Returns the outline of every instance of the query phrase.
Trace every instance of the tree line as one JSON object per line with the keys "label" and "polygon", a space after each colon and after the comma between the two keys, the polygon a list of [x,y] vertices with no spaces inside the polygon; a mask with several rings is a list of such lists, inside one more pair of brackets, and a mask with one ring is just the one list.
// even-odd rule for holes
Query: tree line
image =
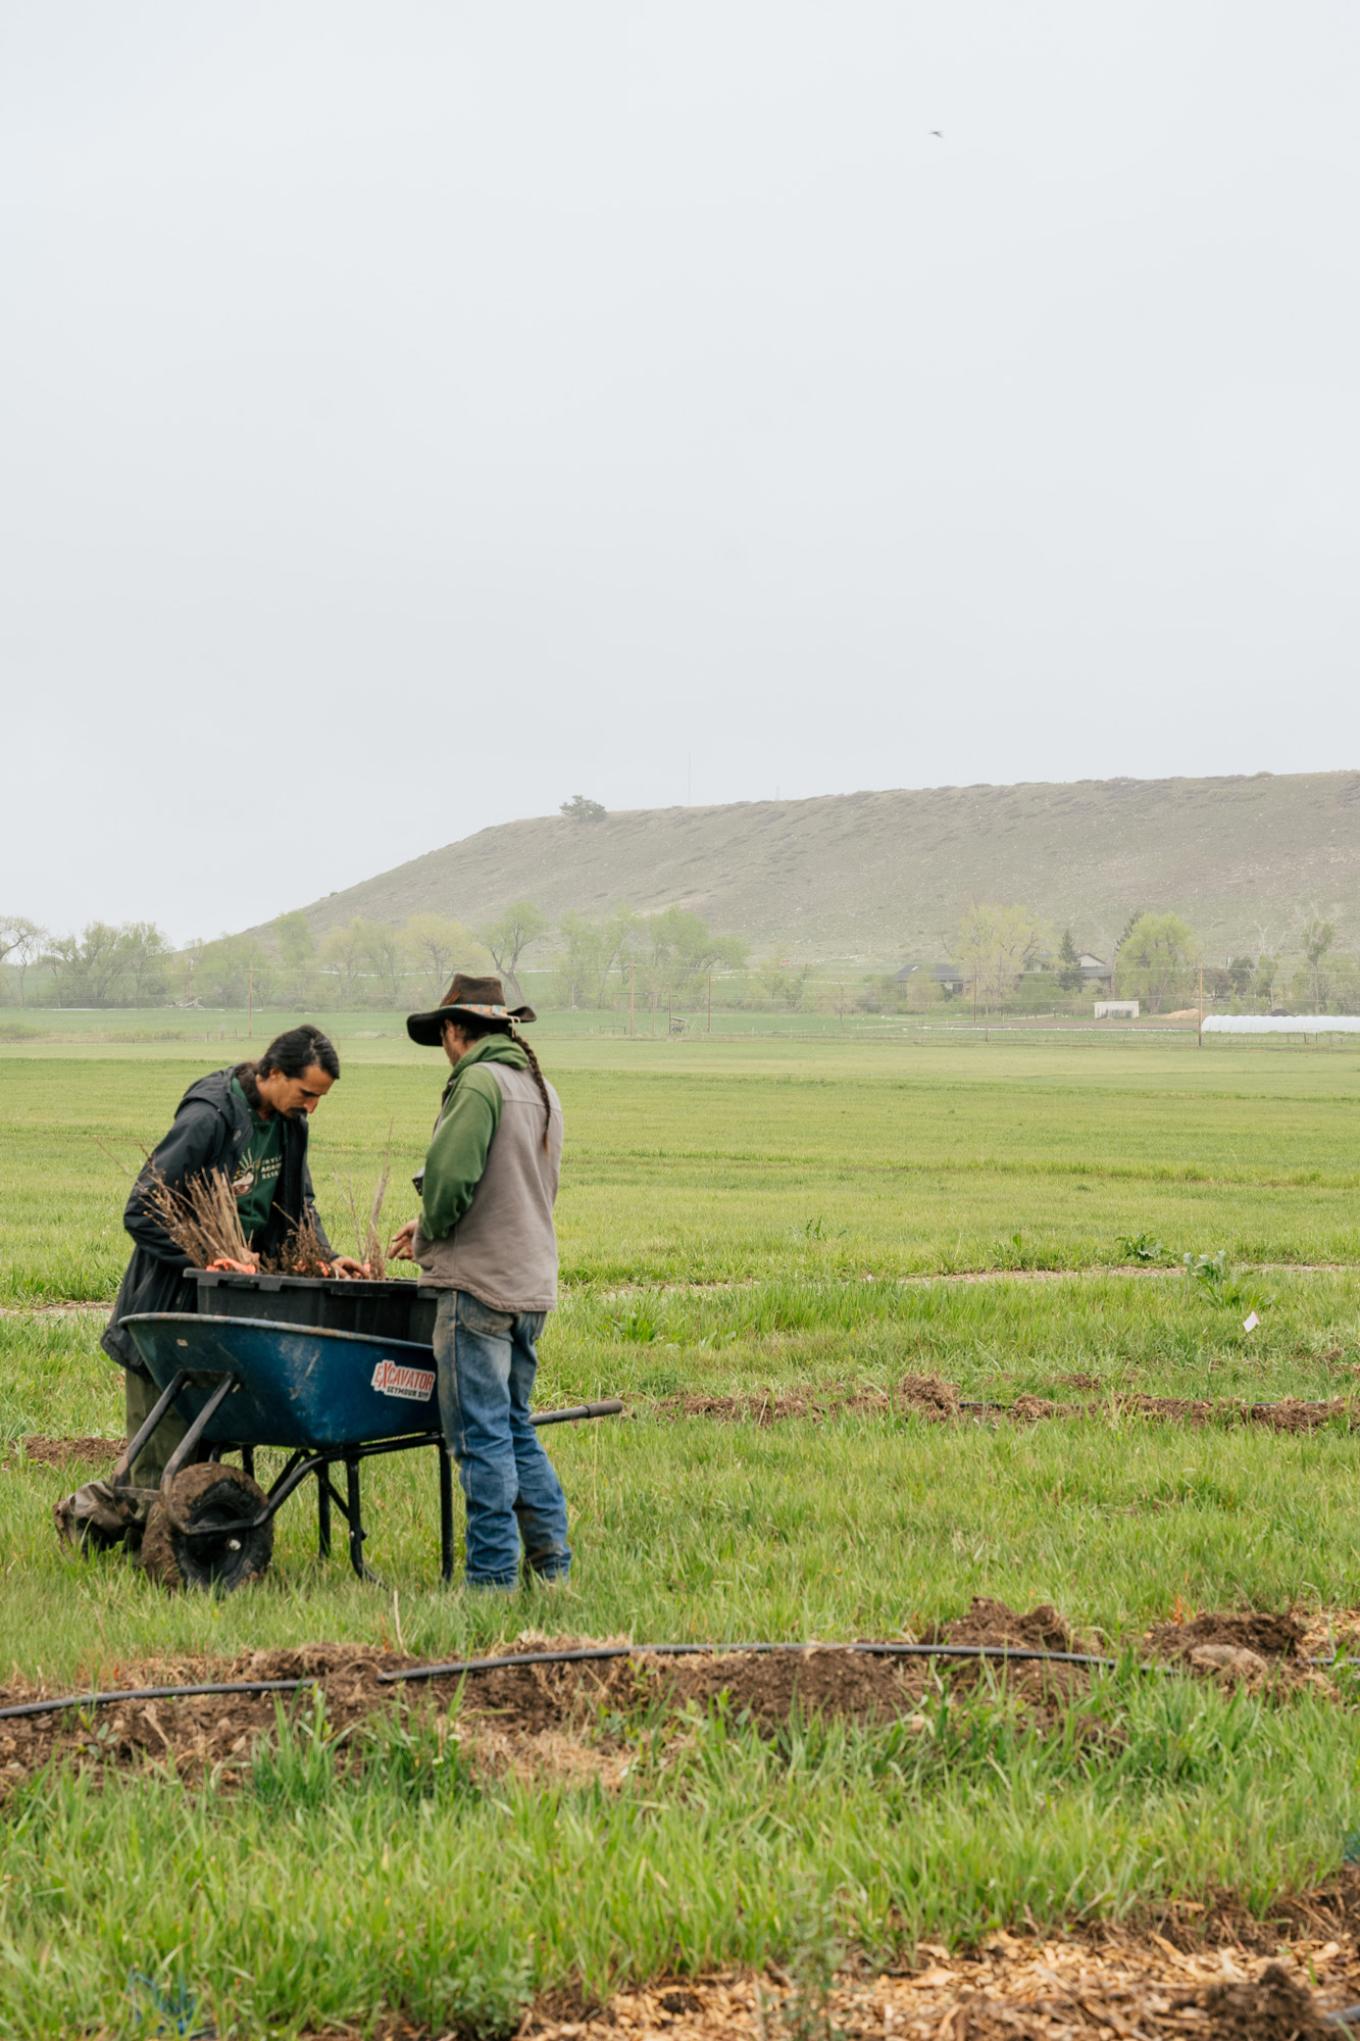
{"label": "tree line", "polygon": [[1098,998],[1137,1000],[1143,1009],[1155,1014],[1197,1004],[1202,988],[1205,1004],[1229,1011],[1360,1012],[1360,957],[1339,952],[1335,924],[1311,914],[1288,949],[1237,953],[1223,963],[1206,961],[1200,939],[1190,924],[1176,913],[1139,910],[1130,915],[1111,954],[1100,960],[1109,976],[1087,970],[1070,926],[1058,937],[1052,925],[1022,906],[979,902],[966,910],[955,936],[947,966],[902,972],[876,981],[868,996],[880,1005],[919,1009],[963,998],[989,1011],[1034,1010]]}
{"label": "tree line", "polygon": [[454,917],[430,913],[411,915],[400,926],[359,916],[318,938],[303,912],[284,914],[262,931],[176,947],[153,923],[90,923],[81,934],[56,938],[25,917],[0,917],[0,962],[10,998],[20,1005],[108,1008],[172,1004],[230,1008],[276,1005],[395,1008],[437,1001],[457,971],[498,974],[515,998],[529,951],[537,949],[550,973],[548,999],[564,1006],[662,1005],[690,1000],[711,974],[743,969],[747,947],[740,939],[715,933],[700,916],[675,907],[650,916],[624,909],[598,920],[570,913],[555,925],[533,901],[520,900],[476,930]]}
{"label": "tree line", "polygon": [[935,958],[867,979],[849,968],[827,983],[809,962],[753,958],[743,938],[714,931],[699,914],[677,907],[650,914],[625,907],[597,917],[570,912],[554,923],[534,902],[523,898],[479,928],[437,913],[414,914],[398,925],[359,916],[319,937],[302,911],[281,915],[263,931],[175,947],[153,922],[91,923],[78,935],[54,936],[26,917],[0,915],[0,998],[22,1006],[147,1007],[170,1003],[232,1009],[248,1005],[398,1008],[436,1002],[457,970],[497,973],[518,999],[521,969],[534,969],[536,1000],[563,1008],[656,1010],[701,1004],[715,992],[720,1005],[796,1011],[812,1006],[913,1011],[962,999],[985,1011],[1076,1010],[1094,997],[1137,998],[1146,1011],[1165,1012],[1197,1002],[1202,971],[1205,999],[1224,1010],[1360,1011],[1360,958],[1338,950],[1335,924],[1311,914],[1288,946],[1207,962],[1195,930],[1177,914],[1142,909],[1130,916],[1111,956],[1109,983],[1090,978],[1071,927],[1061,932],[1022,905],[983,902],[969,906],[950,942],[947,974]]}

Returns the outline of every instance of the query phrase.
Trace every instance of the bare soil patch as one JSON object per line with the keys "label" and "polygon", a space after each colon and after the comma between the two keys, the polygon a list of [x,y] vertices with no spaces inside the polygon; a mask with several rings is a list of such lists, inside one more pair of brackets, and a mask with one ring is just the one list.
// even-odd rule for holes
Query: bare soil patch
{"label": "bare soil patch", "polygon": [[43,1435],[32,1435],[13,1443],[9,1458],[22,1456],[33,1463],[53,1467],[64,1467],[71,1464],[103,1465],[116,1459],[124,1443],[123,1439],[98,1436],[51,1437]]}
{"label": "bare soil patch", "polygon": [[1299,1661],[1304,1657],[1305,1626],[1301,1618],[1290,1612],[1281,1613],[1248,1611],[1202,1612],[1186,1621],[1159,1623],[1148,1634],[1148,1643],[1159,1657],[1188,1658],[1195,1650],[1214,1645],[1250,1650],[1265,1658]]}
{"label": "bare soil patch", "polygon": [[[610,1779],[624,1774],[625,1722],[647,1714],[661,1724],[719,1703],[771,1734],[800,1712],[867,1724],[901,1721],[924,1728],[923,1705],[943,1689],[964,1694],[985,1680],[1006,1680],[1039,1734],[1066,1720],[1089,1686],[1091,1670],[1079,1664],[994,1657],[877,1656],[838,1645],[670,1656],[637,1648],[618,1658],[504,1666],[462,1677],[386,1683],[378,1676],[419,1664],[401,1654],[348,1645],[318,1644],[254,1653],[226,1662],[187,1655],[121,1667],[107,1684],[120,1689],[243,1681],[304,1681],[295,1692],[206,1694],[131,1699],[0,1721],[0,1796],[51,1762],[66,1758],[101,1771],[152,1761],[169,1765],[188,1783],[239,1776],[284,1713],[310,1710],[316,1688],[323,1692],[329,1729],[344,1740],[380,1713],[445,1714],[460,1685],[459,1734],[488,1763]],[[1304,1620],[1295,1614],[1245,1610],[1207,1613],[1155,1625],[1139,1643],[1146,1656],[1201,1676],[1292,1691],[1304,1686],[1337,1691],[1310,1657],[1354,1647],[1360,1617],[1350,1611]],[[1020,1613],[995,1598],[977,1597],[959,1618],[921,1628],[919,1642],[1028,1651],[1110,1654],[1108,1641],[1083,1637],[1048,1603]],[[515,1650],[571,1650],[588,1639],[518,1639]],[[51,1690],[14,1685],[0,1692],[0,1705],[47,1698]],[[1077,1722],[1093,1741],[1117,1739],[1118,1725]]]}
{"label": "bare soil patch", "polygon": [[[506,1667],[471,1676],[464,1683],[460,1716],[473,1742],[502,1763],[530,1763],[570,1747],[568,1769],[579,1769],[581,1739],[607,1750],[617,1743],[617,1718],[648,1708],[675,1715],[691,1704],[706,1709],[718,1700],[768,1730],[786,1723],[795,1709],[878,1723],[913,1714],[932,1681],[929,1662],[870,1658],[834,1646],[759,1655],[739,1653],[670,1658],[639,1653],[615,1660]],[[54,1759],[69,1757],[102,1770],[147,1761],[168,1762],[188,1782],[244,1770],[261,1740],[273,1734],[280,1704],[286,1712],[311,1708],[311,1686],[292,1694],[225,1694],[117,1702],[97,1708],[0,1721],[0,1794]],[[325,1644],[291,1651],[260,1652],[232,1662],[179,1659],[123,1668],[117,1684],[137,1687],[235,1680],[308,1680],[324,1693],[328,1722],[336,1732],[350,1731],[381,1711],[444,1712],[460,1682],[455,1678],[382,1685],[377,1674],[416,1663],[399,1655]],[[0,1704],[40,1698],[37,1692],[15,1688],[0,1694]],[[536,1638],[527,1648],[552,1648]]]}

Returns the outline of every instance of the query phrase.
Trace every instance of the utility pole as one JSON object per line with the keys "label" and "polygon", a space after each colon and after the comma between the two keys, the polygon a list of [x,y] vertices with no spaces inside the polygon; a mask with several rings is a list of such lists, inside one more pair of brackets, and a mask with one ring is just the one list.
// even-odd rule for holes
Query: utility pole
{"label": "utility pole", "polygon": [[248,1039],[253,1037],[253,966],[248,966]]}
{"label": "utility pole", "polygon": [[707,976],[707,1021],[706,1032],[711,1033],[712,1013],[712,975],[711,970]]}
{"label": "utility pole", "polygon": [[629,986],[628,1031],[630,1038],[635,1036],[636,1031],[635,1016],[635,995],[636,989],[635,980],[636,968],[635,961],[630,959],[628,967],[629,973]]}
{"label": "utility pole", "polygon": [[1203,1044],[1204,1000],[1204,973],[1203,964],[1201,959],[1198,969],[1198,1009],[1197,1032],[1197,1048],[1202,1050]]}

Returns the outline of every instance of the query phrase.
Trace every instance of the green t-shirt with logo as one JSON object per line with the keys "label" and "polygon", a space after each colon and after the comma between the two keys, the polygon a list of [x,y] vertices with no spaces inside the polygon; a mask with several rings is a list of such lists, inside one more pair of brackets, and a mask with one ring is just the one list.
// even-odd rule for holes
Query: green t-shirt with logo
{"label": "green t-shirt with logo", "polygon": [[[269,1219],[282,1165],[282,1130],[280,1118],[273,1114],[267,1119],[252,1111],[252,1132],[236,1166],[232,1182],[242,1229],[248,1244],[263,1229]],[[239,1082],[233,1078],[232,1089],[244,1104],[248,1104]]]}

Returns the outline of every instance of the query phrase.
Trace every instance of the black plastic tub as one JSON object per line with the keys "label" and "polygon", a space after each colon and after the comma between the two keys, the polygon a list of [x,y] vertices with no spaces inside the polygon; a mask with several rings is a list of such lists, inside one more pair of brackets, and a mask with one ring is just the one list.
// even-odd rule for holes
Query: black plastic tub
{"label": "black plastic tub", "polygon": [[198,1312],[210,1316],[259,1319],[426,1345],[432,1342],[438,1292],[412,1281],[383,1281],[296,1277],[276,1274],[246,1275],[187,1269],[184,1278],[196,1284]]}

